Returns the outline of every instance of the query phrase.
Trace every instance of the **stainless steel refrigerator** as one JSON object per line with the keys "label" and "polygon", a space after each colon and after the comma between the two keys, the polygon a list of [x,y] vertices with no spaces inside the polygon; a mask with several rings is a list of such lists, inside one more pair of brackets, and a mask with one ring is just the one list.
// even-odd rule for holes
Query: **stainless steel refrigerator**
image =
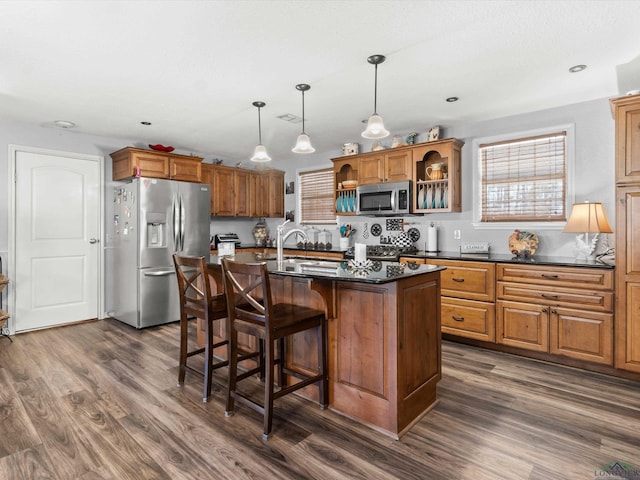
{"label": "stainless steel refrigerator", "polygon": [[176,253],[193,256],[209,256],[210,196],[210,185],[149,178],[137,178],[128,183],[119,185],[113,189],[113,212],[112,223],[109,228],[110,252],[107,268],[108,274],[107,284],[112,290],[110,297],[112,304],[107,309],[110,316],[137,328],[142,328],[179,320],[179,295],[172,255]]}

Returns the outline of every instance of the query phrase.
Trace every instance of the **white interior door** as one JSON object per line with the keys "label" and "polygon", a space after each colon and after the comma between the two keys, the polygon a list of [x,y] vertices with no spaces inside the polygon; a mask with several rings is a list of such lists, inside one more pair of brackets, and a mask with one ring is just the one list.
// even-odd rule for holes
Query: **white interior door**
{"label": "white interior door", "polygon": [[15,151],[14,229],[15,239],[14,243],[15,261],[13,282],[15,298],[14,313],[16,331],[24,331],[79,321],[98,317],[99,300],[100,246],[100,178],[101,158],[55,152],[29,151]]}

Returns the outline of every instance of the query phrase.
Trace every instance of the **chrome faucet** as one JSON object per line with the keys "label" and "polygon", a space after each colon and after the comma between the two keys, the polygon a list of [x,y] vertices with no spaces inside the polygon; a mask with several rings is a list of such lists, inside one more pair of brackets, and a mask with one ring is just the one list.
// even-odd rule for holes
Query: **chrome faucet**
{"label": "chrome faucet", "polygon": [[302,236],[304,243],[308,242],[308,238],[305,232],[299,228],[295,228],[288,231],[284,234],[284,226],[291,221],[287,219],[283,224],[277,226],[277,236],[276,240],[277,254],[277,260],[278,266],[282,265],[284,260],[283,255],[283,245],[286,240],[293,234],[298,234]]}

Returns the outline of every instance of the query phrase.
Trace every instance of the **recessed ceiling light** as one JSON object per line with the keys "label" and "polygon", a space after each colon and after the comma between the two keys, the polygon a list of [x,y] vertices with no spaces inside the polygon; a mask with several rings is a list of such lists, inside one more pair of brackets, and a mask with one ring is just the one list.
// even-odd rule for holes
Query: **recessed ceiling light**
{"label": "recessed ceiling light", "polygon": [[446,100],[446,102],[452,103],[458,101],[459,99],[459,97],[451,96],[453,97],[448,97]]}
{"label": "recessed ceiling light", "polygon": [[575,65],[569,68],[569,72],[574,73],[580,72],[586,69],[588,67],[585,65],[581,64],[579,65]]}
{"label": "recessed ceiling light", "polygon": [[74,123],[70,121],[61,120],[57,120],[53,123],[58,127],[63,128],[71,128],[75,127],[75,123]]}
{"label": "recessed ceiling light", "polygon": [[148,126],[152,125],[152,123],[147,121],[141,121],[140,123],[143,125]]}

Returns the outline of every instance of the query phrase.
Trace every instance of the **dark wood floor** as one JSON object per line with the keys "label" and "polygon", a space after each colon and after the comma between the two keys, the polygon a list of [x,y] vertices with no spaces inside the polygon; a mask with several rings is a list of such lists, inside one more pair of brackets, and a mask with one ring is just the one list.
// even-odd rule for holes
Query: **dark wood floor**
{"label": "dark wood floor", "polygon": [[260,415],[240,405],[235,416],[224,418],[224,372],[215,373],[214,396],[208,404],[201,404],[201,377],[188,373],[185,389],[177,388],[177,324],[137,331],[112,319],[17,335],[13,344],[0,338],[0,479],[272,479],[512,479],[593,479],[605,464],[615,461],[640,466],[640,383],[445,342],[443,350],[443,378],[438,387],[439,404],[398,442],[295,396],[277,400],[273,438],[263,443]]}

